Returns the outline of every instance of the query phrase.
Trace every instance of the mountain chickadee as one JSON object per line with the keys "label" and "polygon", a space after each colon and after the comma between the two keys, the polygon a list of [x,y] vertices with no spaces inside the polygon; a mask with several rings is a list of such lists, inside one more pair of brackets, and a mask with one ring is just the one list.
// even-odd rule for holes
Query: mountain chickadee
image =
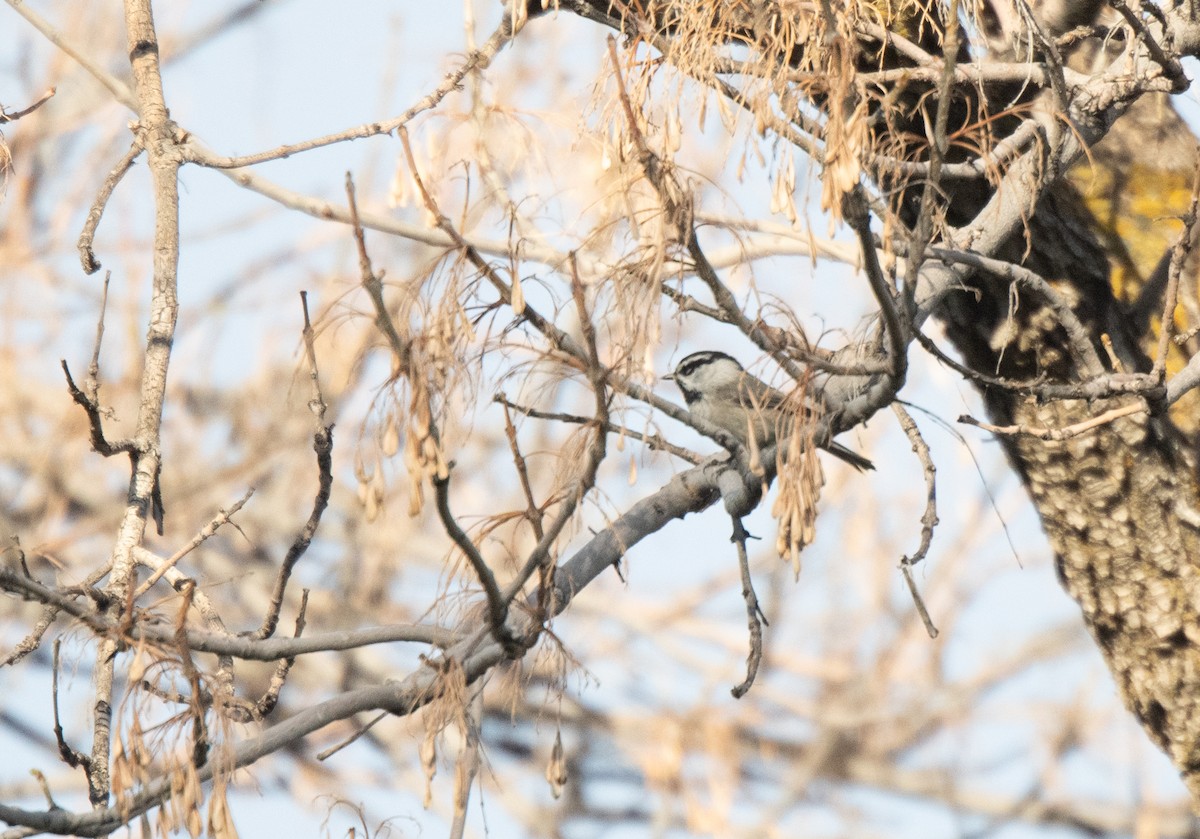
{"label": "mountain chickadee", "polygon": [[[783,410],[788,397],[749,373],[733,358],[723,352],[708,350],[690,354],[681,360],[673,373],[663,377],[676,383],[682,393],[690,413],[732,434],[744,445],[748,445],[750,427],[754,427],[756,447],[763,449],[775,442],[778,428],[783,423],[786,432],[790,432],[790,419]],[[860,471],[875,469],[871,461],[836,442],[830,441],[821,447]]]}

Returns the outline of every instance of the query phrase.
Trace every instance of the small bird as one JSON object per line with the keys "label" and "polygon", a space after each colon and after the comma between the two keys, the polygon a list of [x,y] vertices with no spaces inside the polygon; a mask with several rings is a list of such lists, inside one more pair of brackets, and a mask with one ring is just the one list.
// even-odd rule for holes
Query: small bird
{"label": "small bird", "polygon": [[[691,414],[732,434],[744,445],[749,445],[749,431],[753,427],[755,444],[760,450],[775,443],[778,429],[781,425],[790,431],[790,419],[786,409],[787,396],[748,373],[733,357],[719,351],[707,350],[690,354],[680,361],[673,373],[663,377],[679,386]],[[871,461],[837,442],[830,441],[821,447],[860,471],[875,469]]]}

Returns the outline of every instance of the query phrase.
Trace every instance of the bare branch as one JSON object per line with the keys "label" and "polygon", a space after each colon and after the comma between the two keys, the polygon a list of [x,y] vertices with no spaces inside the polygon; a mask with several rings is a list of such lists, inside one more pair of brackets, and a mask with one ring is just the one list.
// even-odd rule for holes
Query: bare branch
{"label": "bare branch", "polygon": [[454,796],[454,813],[449,835],[450,839],[462,839],[465,829],[470,790],[475,780],[480,763],[480,733],[479,728],[484,707],[483,702],[483,687],[478,683],[473,690],[473,695],[467,707],[467,712],[464,716],[464,730],[465,746],[457,761]]}
{"label": "bare branch", "polygon": [[1187,393],[1200,386],[1200,353],[1196,353],[1188,362],[1182,370],[1172,377],[1168,384],[1165,401],[1169,405],[1174,404]]}
{"label": "bare branch", "polygon": [[63,761],[73,768],[82,767],[89,776],[91,772],[91,760],[87,755],[76,750],[66,743],[59,713],[59,683],[61,639],[55,639],[52,649],[52,701],[55,739],[58,746],[59,754]]}
{"label": "bare branch", "polygon": [[[1193,177],[1193,185],[1189,207],[1183,218],[1183,229],[1171,250],[1163,312],[1161,317],[1159,341],[1151,375],[1161,380],[1165,378],[1168,351],[1175,327],[1175,312],[1179,297],[1180,276],[1188,256],[1192,250],[1192,244],[1197,231],[1198,217],[1197,209],[1200,204],[1200,149],[1197,149],[1197,161]],[[1126,6],[1125,12],[1130,12]]]}
{"label": "bare branch", "polygon": [[921,538],[917,551],[911,556],[902,556],[900,566],[916,608],[930,638],[936,638],[939,634],[918,591],[911,567],[924,560],[930,548],[934,529],[939,522],[936,501],[936,468],[932,460],[929,448],[913,418],[898,402],[893,402],[890,407],[897,418],[922,466],[926,487],[926,505],[921,520]]}
{"label": "bare branch", "polygon": [[1108,4],[1122,16],[1136,34],[1139,41],[1144,44],[1151,57],[1162,69],[1164,75],[1176,85],[1180,91],[1186,90],[1190,83],[1178,59],[1167,54],[1139,16],[1122,0],[1109,0]]}
{"label": "bare branch", "polygon": [[105,178],[97,195],[90,208],[77,244],[83,270],[87,274],[92,274],[99,270],[101,263],[96,260],[93,246],[95,234],[106,207],[116,187],[132,167],[137,158],[144,149],[136,140]]}
{"label": "bare branch", "polygon": [[[544,517],[543,511],[534,498],[526,461],[520,449],[516,428],[512,422],[509,408],[522,409],[506,400],[501,394],[497,394],[493,399],[504,406],[505,432],[509,445],[514,465],[526,503],[525,517],[531,527],[536,538],[541,539],[544,535],[543,523]],[[587,422],[587,418],[578,418],[583,422]]]}
{"label": "bare branch", "polygon": [[201,165],[222,169],[234,169],[279,159],[338,143],[392,133],[407,124],[418,115],[435,107],[450,93],[460,89],[464,79],[473,72],[488,65],[495,57],[520,31],[523,21],[514,27],[512,15],[504,15],[498,27],[481,47],[471,52],[459,67],[447,74],[441,84],[399,116],[387,121],[372,122],[320,137],[293,144],[287,144],[255,154],[228,157],[217,155],[196,144],[192,145],[193,159]]}
{"label": "bare branch", "polygon": [[[161,76],[159,47],[150,0],[125,0],[124,12],[128,58],[133,79],[133,98],[125,101],[136,109],[135,144],[147,148],[155,208],[151,300],[143,358],[138,411],[134,437],[130,448],[132,472],[125,509],[114,542],[106,594],[132,618],[132,597],[136,562],[133,551],[142,544],[149,518],[155,519],[161,533],[163,508],[159,480],[162,462],[161,431],[168,372],[178,312],[177,286],[179,263],[179,169],[183,158],[176,152],[179,137],[168,115]],[[114,670],[118,643],[106,638],[95,647],[95,705],[89,794],[93,807],[104,807],[109,799]],[[98,413],[92,413],[93,443],[100,442]]]}
{"label": "bare branch", "polygon": [[731,540],[736,544],[741,579],[742,593],[746,608],[750,645],[747,661],[746,678],[730,690],[734,698],[739,699],[747,694],[754,682],[758,672],[762,656],[762,628],[767,622],[759,604],[753,585],[746,545],[749,535],[745,530],[741,518],[732,516],[733,534]]}
{"label": "bare branch", "polygon": [[1008,436],[1028,436],[1047,441],[1060,441],[1086,433],[1121,418],[1148,411],[1148,406],[1140,400],[1107,411],[1100,415],[1062,428],[1041,428],[1018,425],[998,426],[979,421],[967,415],[962,415],[957,419],[961,423],[974,426],[993,433]]}
{"label": "bare branch", "polygon": [[71,376],[67,363],[64,358],[60,363],[67,380],[68,390],[74,401],[83,408],[88,416],[92,447],[94,451],[106,457],[122,454],[132,454],[135,450],[135,443],[131,440],[124,440],[109,444],[103,432],[102,408],[78,387]]}
{"label": "bare branch", "polygon": [[409,340],[401,336],[387,309],[383,294],[382,276],[375,273],[366,248],[365,237],[356,199],[356,192],[351,174],[346,172],[345,189],[348,201],[349,217],[358,251],[361,282],[369,297],[375,310],[375,325],[388,341],[400,367],[407,366],[410,350]]}
{"label": "bare branch", "polygon": [[[270,661],[314,653],[345,650],[376,644],[407,642],[446,647],[458,640],[458,634],[446,628],[427,625],[400,624],[330,632],[297,638],[257,640],[248,636],[237,636],[222,632],[187,630],[187,645],[193,652],[226,655],[247,660]],[[46,586],[5,569],[0,569],[0,590],[11,592],[35,601],[51,605],[79,620],[98,635],[104,637],[115,635],[119,628],[118,622],[101,614],[95,609],[77,601],[69,594]],[[130,640],[134,642],[141,640],[158,644],[173,644],[178,639],[174,629],[155,624],[144,623],[130,628]]]}
{"label": "bare branch", "polygon": [[189,543],[178,550],[160,564],[147,579],[140,584],[134,598],[139,598],[147,592],[160,579],[183,558],[212,536],[240,510],[254,493],[255,489],[251,488],[227,510],[221,508],[215,517],[198,532]]}
{"label": "bare branch", "polygon": [[46,632],[53,624],[57,618],[60,610],[56,605],[47,604],[43,608],[38,620],[30,631],[0,663],[0,667],[13,665],[20,661],[38,648]]}
{"label": "bare branch", "polygon": [[332,465],[333,425],[325,423],[326,405],[321,391],[314,344],[314,334],[308,310],[306,293],[302,292],[301,297],[304,325],[303,335],[309,372],[311,396],[308,404],[314,416],[313,446],[317,459],[319,485],[308,520],[289,548],[279,569],[268,612],[254,637],[262,639],[269,638],[275,631],[287,584],[295,565],[306,552],[319,526],[324,512],[328,504],[333,484]]}
{"label": "bare branch", "polygon": [[[261,720],[271,713],[276,706],[283,687],[290,672],[296,661],[296,656],[289,656],[279,661],[271,678],[268,688],[260,699],[255,703],[254,712],[254,717]],[[305,627],[309,595],[309,590],[305,588],[302,592],[301,602],[298,611],[294,629],[293,638],[299,639]]]}
{"label": "bare branch", "polygon": [[864,260],[864,271],[873,294],[880,308],[883,332],[879,338],[886,352],[888,385],[893,395],[903,386],[907,371],[907,347],[912,326],[906,313],[903,318],[897,306],[897,302],[880,266],[873,237],[870,231],[869,212],[862,188],[857,186],[843,197],[843,212],[847,221],[858,236]]}
{"label": "bare branch", "polygon": [[76,45],[67,39],[44,18],[22,0],[6,0],[9,6],[35,28],[51,43],[68,55],[112,94],[114,98],[134,112],[138,112],[138,104],[133,92],[124,82],[103,68],[99,63],[92,60]]}
{"label": "bare branch", "polygon": [[449,490],[450,476],[443,477],[433,476],[437,509],[443,528],[469,562],[482,586],[487,600],[489,628],[496,640],[515,655],[520,652],[520,645],[507,627],[508,609],[507,604],[509,599],[500,590],[493,572],[469,536],[462,530],[449,507]]}
{"label": "bare branch", "polygon": [[14,122],[34,112],[53,97],[57,92],[55,87],[50,87],[36,100],[28,106],[15,112],[10,112],[6,109],[0,106],[0,125]]}
{"label": "bare branch", "polygon": [[[675,445],[658,435],[649,435],[610,421],[604,426],[608,432],[643,442],[651,449],[665,451],[679,458],[695,465],[706,459],[689,450]],[[573,424],[586,425],[593,423],[595,418],[561,412],[548,412],[535,409],[510,401],[502,394],[497,394],[493,399],[503,405],[530,417]]]}

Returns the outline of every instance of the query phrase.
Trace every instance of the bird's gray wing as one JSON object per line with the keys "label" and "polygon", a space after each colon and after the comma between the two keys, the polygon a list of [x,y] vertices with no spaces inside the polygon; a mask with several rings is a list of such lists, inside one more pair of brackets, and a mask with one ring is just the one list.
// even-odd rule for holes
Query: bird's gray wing
{"label": "bird's gray wing", "polygon": [[747,372],[742,377],[740,384],[742,401],[747,407],[761,410],[778,409],[786,406],[791,409],[792,405],[787,405],[788,399],[787,395],[763,382]]}

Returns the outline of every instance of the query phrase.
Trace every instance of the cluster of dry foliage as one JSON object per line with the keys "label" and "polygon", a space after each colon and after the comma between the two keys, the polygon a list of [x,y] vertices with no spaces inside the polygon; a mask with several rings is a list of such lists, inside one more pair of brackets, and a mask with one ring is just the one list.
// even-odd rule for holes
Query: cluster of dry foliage
{"label": "cluster of dry foliage", "polygon": [[[329,795],[358,807],[364,828],[424,803],[461,837],[483,789],[502,801],[501,829],[554,836],[616,823],[718,836],[791,834],[799,823],[838,836],[892,823],[898,797],[920,801],[918,821],[1156,835],[1193,833],[1187,802],[1131,758],[1115,782],[1079,786],[1060,777],[1072,755],[1109,752],[1125,718],[1109,688],[1057,695],[1039,679],[1090,643],[1102,654],[1120,698],[1200,801],[1200,506],[1193,466],[1200,359],[1194,142],[1168,98],[1189,88],[1181,60],[1200,53],[1200,21],[1189,4],[1002,0],[574,0],[465,4],[468,47],[404,113],[254,154],[230,156],[178,114],[162,70],[260,19],[265,4],[249,2],[192,28],[156,28],[150,0],[125,0],[123,34],[99,14],[9,0],[9,24],[34,39],[28,101],[0,112],[5,193],[0,251],[6,281],[0,413],[4,725],[13,742],[69,768],[25,782],[0,777],[0,836],[103,835],[140,822],[147,831],[235,836],[237,770],[286,762],[297,799]],[[995,581],[986,553],[1005,539],[987,504],[959,503],[934,578],[917,575],[938,527],[933,454],[906,405],[911,367],[948,369],[978,388],[988,417],[960,419],[995,434],[1032,500],[1081,619],[975,640],[967,628]],[[774,451],[750,450],[685,411],[657,381],[674,357],[715,344],[824,407]],[[894,418],[892,448],[916,453],[895,479],[823,469],[817,445],[882,413]],[[1032,684],[1033,750],[976,763],[965,745],[990,723],[994,693]],[[191,179],[214,179],[289,222],[265,237],[236,238],[260,216],[215,215],[212,229],[186,228]],[[845,284],[829,299],[846,320],[820,328],[799,256]],[[648,597],[628,553],[650,536],[671,594]],[[389,188],[370,166],[333,153],[368,137],[399,163]],[[323,193],[284,187],[263,173],[279,160],[308,161]],[[703,554],[691,514],[711,507],[734,544]],[[205,271],[211,241],[248,250],[229,283]],[[743,522],[769,492],[775,538],[755,552]],[[921,532],[916,551],[889,548],[897,519]],[[976,649],[965,667],[951,659],[954,638]],[[596,695],[590,673],[617,685]],[[567,81],[546,85],[555,60]]]}

